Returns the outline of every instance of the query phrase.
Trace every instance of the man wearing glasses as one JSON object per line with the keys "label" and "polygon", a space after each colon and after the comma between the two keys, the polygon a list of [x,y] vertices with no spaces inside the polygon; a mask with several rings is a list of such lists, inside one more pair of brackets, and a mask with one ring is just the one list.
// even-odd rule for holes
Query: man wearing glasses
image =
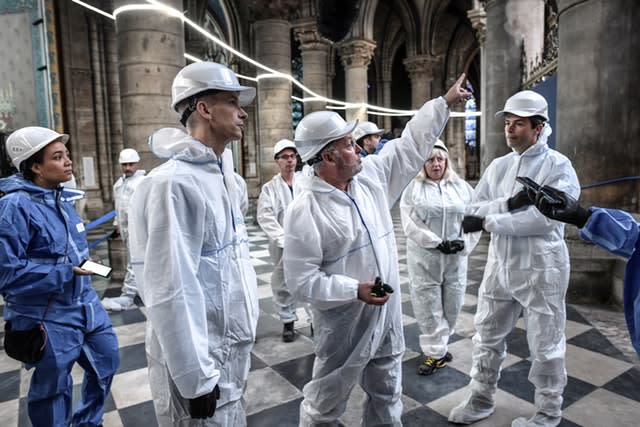
{"label": "man wearing glasses", "polygon": [[274,159],[279,169],[279,173],[263,186],[258,200],[257,211],[257,222],[269,238],[269,250],[274,268],[271,278],[271,286],[274,304],[276,311],[283,323],[283,332],[282,337],[284,342],[292,342],[295,338],[294,322],[298,320],[296,313],[296,303],[294,297],[287,287],[285,281],[282,259],[284,244],[284,235],[283,222],[286,209],[297,194],[296,176],[301,173],[296,173],[297,155],[295,143],[285,138],[277,142],[274,148]]}

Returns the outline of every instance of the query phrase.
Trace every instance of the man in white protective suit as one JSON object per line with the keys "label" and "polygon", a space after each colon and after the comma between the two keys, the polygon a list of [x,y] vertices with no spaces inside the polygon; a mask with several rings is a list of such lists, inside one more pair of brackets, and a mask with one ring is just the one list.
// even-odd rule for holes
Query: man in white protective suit
{"label": "man in white protective suit", "polygon": [[565,295],[567,290],[570,271],[568,250],[564,240],[564,224],[547,218],[532,206],[536,196],[515,180],[517,176],[528,177],[540,184],[553,186],[578,199],[580,188],[575,171],[567,158],[546,145],[552,129],[548,123],[548,107],[545,98],[532,91],[525,90],[517,93],[507,100],[503,109],[495,115],[503,119],[506,141],[512,152],[492,161],[485,171],[475,189],[476,203],[469,216],[465,216],[462,225],[464,232],[486,231],[492,233],[484,275],[479,291],[475,321],[476,333],[473,338],[471,378],[466,399],[450,411],[449,421],[462,424],[469,424],[490,416],[495,408],[494,396],[506,352],[506,337],[513,329],[522,313],[525,323],[531,363],[528,380],[535,386],[535,412],[531,418],[519,417],[512,421],[512,427],[541,426],[556,426],[561,422],[562,395],[567,379],[565,364],[566,341],[564,332],[566,320]]}
{"label": "man in white protective suit", "polygon": [[336,113],[328,111],[313,112],[302,119],[295,132],[295,143],[302,160],[313,166],[314,176],[299,177],[300,193],[290,205],[285,218],[284,270],[287,284],[301,301],[310,303],[315,333],[314,342],[315,358],[312,379],[303,389],[304,397],[300,410],[300,427],[334,422],[344,413],[351,390],[358,381],[368,396],[361,425],[401,425],[401,366],[404,347],[397,251],[390,210],[404,188],[423,165],[448,120],[449,107],[471,96],[461,85],[465,78],[463,74],[444,96],[427,102],[408,123],[400,138],[390,141],[379,156],[359,157],[360,149],[351,135],[358,121],[346,122]]}
{"label": "man in white protective suit", "polygon": [[130,209],[132,263],[138,279],[139,294],[147,308],[146,348],[149,370],[149,381],[159,426],[242,426],[247,424],[242,398],[250,366],[250,353],[254,343],[258,314],[257,283],[249,255],[248,238],[242,210],[244,190],[233,169],[233,157],[226,144],[241,139],[247,115],[243,109],[255,97],[255,89],[239,85],[236,75],[225,66],[210,62],[199,62],[184,67],[174,79],[172,87],[172,104],[188,133],[172,128],[160,129],[149,137],[150,148],[157,157],[169,160],[152,170],[136,189]]}
{"label": "man in white protective suit", "polygon": [[121,166],[123,174],[116,182],[113,187],[113,193],[116,215],[113,223],[114,227],[113,237],[118,236],[122,239],[125,247],[127,258],[126,274],[125,275],[120,296],[111,298],[105,297],[102,301],[103,306],[106,310],[113,311],[121,311],[134,307],[134,299],[137,294],[137,287],[134,273],[130,262],[129,239],[129,225],[128,216],[130,201],[133,194],[137,186],[145,175],[145,171],[140,169],[140,157],[137,151],[131,148],[124,148],[119,155],[119,162]]}
{"label": "man in white protective suit", "polygon": [[298,193],[298,188],[296,181],[301,172],[296,172],[297,154],[295,143],[287,139],[282,139],[275,144],[273,152],[275,161],[280,172],[263,186],[258,199],[256,215],[258,223],[269,239],[269,251],[274,268],[271,277],[271,287],[275,309],[283,324],[283,330],[282,337],[284,342],[292,342],[295,338],[294,322],[298,320],[296,313],[296,300],[286,285],[282,261],[284,242],[284,236],[283,221],[287,207]]}

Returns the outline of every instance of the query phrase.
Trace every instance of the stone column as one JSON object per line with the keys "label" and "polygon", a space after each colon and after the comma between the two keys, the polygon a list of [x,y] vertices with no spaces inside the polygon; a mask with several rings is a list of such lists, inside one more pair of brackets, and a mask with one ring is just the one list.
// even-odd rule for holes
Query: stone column
{"label": "stone column", "polygon": [[[352,103],[368,103],[367,88],[367,68],[371,61],[376,45],[374,42],[362,39],[347,40],[339,46],[339,53],[345,72],[345,91],[346,101]],[[357,119],[362,120],[367,120],[367,111],[365,107],[359,107],[346,109],[346,121]]]}
{"label": "stone column", "polygon": [[[640,89],[637,79],[640,74],[640,62],[634,52],[640,51],[640,39],[636,26],[640,19],[640,4],[633,0],[607,1],[596,1],[558,0],[559,24],[559,45],[557,93],[557,105],[556,148],[570,158],[583,185],[621,177],[638,175],[640,168],[640,152],[635,148],[640,131]],[[638,180],[590,189],[582,192],[581,199],[585,204],[619,208],[640,213],[638,196],[640,189]],[[588,21],[589,31],[580,31]]]}
{"label": "stone column", "polygon": [[[300,47],[303,67],[303,81],[305,86],[316,93],[321,96],[328,97],[328,63],[329,43],[320,37],[315,17],[313,20],[306,20],[297,22],[294,26],[294,34],[296,38],[300,43]],[[324,109],[327,103],[323,101],[312,101],[304,103],[304,114]],[[305,98],[312,95],[305,94]]]}
{"label": "stone column", "polygon": [[429,55],[416,55],[411,57],[406,58],[403,62],[411,80],[411,87],[412,97],[411,108],[418,109],[427,101],[432,99],[432,86],[434,74],[434,70],[437,59]]}
{"label": "stone column", "polygon": [[[272,149],[277,141],[284,138],[293,138],[292,130],[291,83],[284,79],[263,78],[258,80],[258,94],[257,98],[258,116],[258,132],[260,152],[259,162],[261,182],[267,182],[277,171],[277,165],[273,162]],[[291,75],[291,49],[290,24],[287,20],[275,19],[261,19],[253,23],[256,60],[261,63],[271,68]],[[264,71],[258,72],[265,75]]]}
{"label": "stone column", "polygon": [[[474,89],[479,92],[479,96],[476,94],[476,105],[482,113],[487,108],[486,101],[486,83],[487,77],[484,71],[487,68],[486,63],[485,47],[486,27],[486,12],[480,0],[474,0],[473,9],[467,11],[467,16],[470,21],[473,28],[480,47],[480,62],[482,71],[480,74],[480,87]],[[489,117],[484,112],[479,118],[479,134],[476,134],[477,138],[476,144],[477,150],[483,151],[486,138],[487,121],[493,120],[495,118]],[[472,163],[476,163],[475,159],[473,159]]]}
{"label": "stone column", "polygon": [[[383,79],[382,82],[382,94],[383,92],[382,98],[384,107],[391,107],[391,79]],[[392,127],[392,117],[387,115],[388,116],[382,116],[384,130],[388,132],[393,130]]]}
{"label": "stone column", "polygon": [[522,57],[522,47],[524,42],[527,57],[532,59],[541,55],[544,39],[544,0],[487,0],[486,5],[486,34],[481,74],[485,77],[485,84],[483,88],[481,108],[484,119],[482,124],[483,134],[481,153],[481,167],[483,171],[493,159],[507,153],[509,149],[506,144],[503,129],[503,122],[494,116],[497,111],[501,110],[506,99],[521,89]]}
{"label": "stone column", "polygon": [[[149,10],[127,10],[116,15],[116,28],[118,51],[120,91],[122,108],[123,136],[123,146],[135,148],[140,154],[143,167],[148,170],[161,161],[150,153],[147,142],[150,134],[161,127],[179,126],[179,119],[176,113],[170,109],[171,99],[171,87],[174,77],[184,65],[184,38],[182,21],[178,18],[159,11]],[[165,4],[181,11],[182,0],[166,0]],[[114,10],[123,5],[133,3],[129,0],[114,0]],[[149,6],[147,2],[139,1],[140,4]]]}
{"label": "stone column", "polygon": [[117,177],[122,173],[121,167],[118,161],[119,152],[123,149],[122,130],[122,120],[121,109],[120,88],[118,68],[118,62],[117,41],[115,29],[115,23],[109,21],[109,26],[105,28],[105,52],[106,74],[105,78],[107,87],[107,104],[109,113],[108,116],[109,121],[107,130],[109,134],[111,174]]}

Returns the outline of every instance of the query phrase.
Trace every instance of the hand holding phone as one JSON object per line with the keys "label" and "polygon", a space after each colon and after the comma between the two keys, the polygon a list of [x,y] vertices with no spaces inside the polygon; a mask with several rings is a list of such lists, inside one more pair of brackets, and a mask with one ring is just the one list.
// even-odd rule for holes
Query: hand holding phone
{"label": "hand holding phone", "polygon": [[91,272],[105,278],[109,277],[112,271],[112,268],[89,260],[85,260],[78,266],[83,269]]}
{"label": "hand holding phone", "polygon": [[528,177],[518,176],[515,180],[520,183],[528,190],[532,191],[537,194],[537,193],[541,193],[548,203],[554,205],[559,205],[563,203],[563,200],[559,198],[556,194],[546,190],[545,188],[541,186],[532,179]]}

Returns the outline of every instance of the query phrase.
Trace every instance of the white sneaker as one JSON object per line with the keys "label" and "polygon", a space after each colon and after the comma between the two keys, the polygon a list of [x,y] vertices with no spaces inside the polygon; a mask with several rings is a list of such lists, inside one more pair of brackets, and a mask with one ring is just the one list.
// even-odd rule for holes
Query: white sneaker
{"label": "white sneaker", "polygon": [[460,424],[470,424],[488,417],[495,411],[495,404],[493,399],[487,399],[481,396],[475,395],[473,394],[451,410],[448,419],[449,422]]}
{"label": "white sneaker", "polygon": [[528,419],[524,417],[520,417],[515,419],[512,423],[512,427],[554,427],[558,425],[561,421],[561,417],[555,417],[549,416],[538,411],[532,418]]}
{"label": "white sneaker", "polygon": [[102,300],[102,304],[105,309],[109,311],[120,311],[127,310],[134,307],[134,298],[130,296],[122,295],[123,296],[112,298],[105,298]]}

